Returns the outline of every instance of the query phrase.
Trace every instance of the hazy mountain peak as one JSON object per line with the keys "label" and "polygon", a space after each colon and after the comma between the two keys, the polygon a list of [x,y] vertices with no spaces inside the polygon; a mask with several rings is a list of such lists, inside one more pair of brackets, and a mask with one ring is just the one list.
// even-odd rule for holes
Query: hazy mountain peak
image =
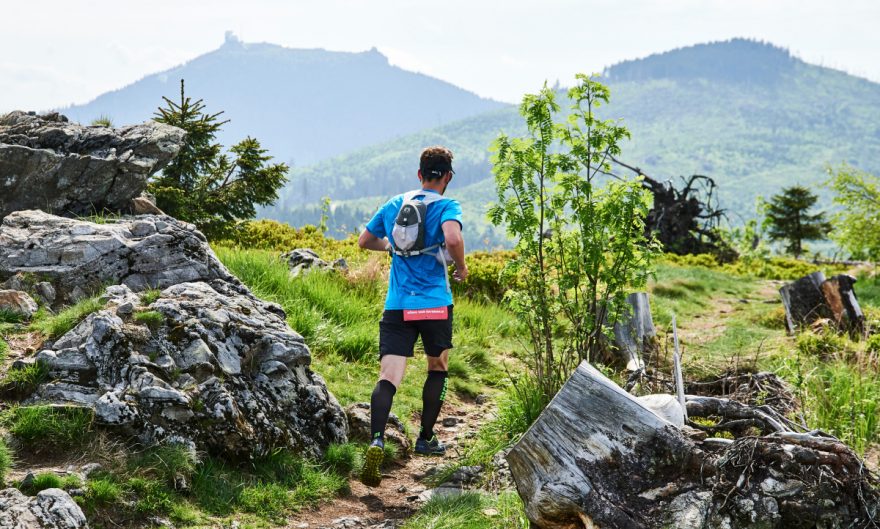
{"label": "hazy mountain peak", "polygon": [[799,64],[804,64],[786,49],[766,42],[742,38],[735,38],[730,40],[692,45],[648,56],[640,59],[624,61],[606,69],[605,77],[613,82],[640,81],[661,79],[684,80],[692,80],[701,79],[718,82],[749,83],[771,84],[790,72]]}

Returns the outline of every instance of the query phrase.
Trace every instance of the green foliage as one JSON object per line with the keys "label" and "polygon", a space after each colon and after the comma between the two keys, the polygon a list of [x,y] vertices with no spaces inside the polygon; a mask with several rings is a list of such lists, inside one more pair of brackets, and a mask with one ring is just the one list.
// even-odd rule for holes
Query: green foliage
{"label": "green foliage", "polygon": [[97,295],[96,297],[86,298],[63,310],[57,314],[38,319],[32,322],[30,328],[41,333],[48,339],[56,339],[66,333],[83,320],[86,316],[103,308],[104,304]]}
{"label": "green foliage", "polygon": [[156,311],[144,311],[142,312],[136,312],[133,317],[134,321],[148,327],[154,331],[161,327],[165,320],[165,316],[161,313]]}
{"label": "green foliage", "polygon": [[780,194],[774,195],[766,206],[766,221],[768,229],[768,235],[771,241],[787,241],[785,249],[797,258],[804,252],[803,242],[813,240],[824,240],[831,229],[831,224],[825,220],[824,212],[809,215],[808,211],[816,204],[818,197],[805,187],[798,185],[784,188]]}
{"label": "green foliage", "polygon": [[27,444],[28,448],[37,452],[49,449],[68,449],[82,446],[89,440],[94,418],[94,412],[86,407],[67,406],[37,405],[15,407],[5,412],[3,420],[11,434]]}
{"label": "green foliage", "polygon": [[161,290],[157,289],[149,289],[141,293],[141,303],[148,306],[157,300],[161,297]]}
{"label": "green foliage", "polygon": [[102,127],[113,128],[114,126],[113,122],[110,116],[103,114],[98,117],[92,120],[91,126],[98,126]]}
{"label": "green foliage", "polygon": [[835,333],[834,331],[827,330],[820,332],[807,331],[799,334],[796,341],[796,347],[801,354],[813,356],[824,359],[847,350],[848,346],[846,338]]}
{"label": "green foliage", "polygon": [[68,490],[81,486],[81,480],[75,475],[69,475],[62,477],[54,472],[42,472],[35,475],[33,481],[26,486],[23,483],[20,488],[25,494],[34,495],[39,492],[51,488],[56,488]]}
{"label": "green foliage", "polygon": [[515,281],[515,278],[503,277],[503,271],[510,261],[514,259],[516,254],[511,251],[501,251],[489,252],[479,251],[470,253],[466,256],[469,271],[469,275],[465,281],[452,283],[453,294],[457,296],[466,296],[473,299],[497,303],[501,301],[506,291],[512,286],[507,283]]}
{"label": "green foliage", "polygon": [[117,503],[122,496],[122,490],[120,486],[110,479],[106,478],[100,478],[96,479],[90,479],[87,483],[85,489],[84,505],[92,510]]}
{"label": "green foliage", "polygon": [[23,317],[20,313],[7,310],[3,309],[0,309],[0,324],[6,323],[11,324],[15,324],[19,323],[23,321]]}
{"label": "green foliage", "polygon": [[331,210],[331,201],[329,196],[324,196],[321,201],[321,214],[319,223],[318,228],[322,235],[326,235],[328,228],[327,224]]}
{"label": "green foliage", "polygon": [[47,367],[43,363],[35,362],[18,369],[9,368],[0,386],[4,394],[20,397],[25,397],[31,395],[37,388],[41,384],[49,379],[49,372]]}
{"label": "green foliage", "polygon": [[5,359],[7,353],[9,349],[8,343],[1,337],[0,338],[0,359]]}
{"label": "green foliage", "polygon": [[184,146],[177,157],[163,169],[161,176],[150,184],[149,189],[156,197],[158,207],[170,215],[195,224],[211,239],[227,235],[237,221],[252,218],[256,215],[255,205],[271,205],[277,198],[277,191],[287,180],[287,164],[268,164],[272,158],[256,139],[248,137],[230,148],[230,154],[222,154],[222,146],[214,141],[222,126],[228,122],[218,120],[222,112],[211,114],[205,112],[205,106],[201,99],[194,101],[184,93],[184,83],[181,79],[180,102],[163,97],[167,107],[158,109],[155,121],[181,128],[187,132]]}
{"label": "green foliage", "polygon": [[[529,137],[514,140],[502,134],[495,142],[493,160],[498,202],[488,212],[493,225],[505,224],[508,234],[516,239],[516,254],[506,269],[514,277],[523,279],[506,296],[514,312],[529,328],[532,348],[529,368],[547,396],[554,395],[579,360],[588,358],[599,347],[605,321],[612,321],[624,310],[626,293],[645,285],[660,245],[645,236],[645,220],[650,204],[649,192],[636,180],[598,185],[597,176],[610,170],[607,159],[620,154],[619,143],[630,134],[615,122],[598,120],[594,110],[609,100],[608,88],[589,77],[578,74],[578,84],[568,92],[572,110],[566,123],[553,123],[559,111],[555,93],[545,86],[539,94],[525,96],[520,110],[527,123]],[[556,328],[565,325],[557,344]]]}
{"label": "green foliage", "polygon": [[4,440],[0,437],[0,483],[4,483],[5,478],[13,462],[13,453]]}
{"label": "green foliage", "polygon": [[128,470],[130,474],[159,480],[168,486],[173,488],[177,479],[182,478],[188,482],[195,471],[199,462],[194,454],[185,446],[178,444],[162,444],[149,448],[129,461]]}
{"label": "green foliage", "polygon": [[871,334],[866,341],[865,347],[867,352],[876,353],[880,352],[880,334]]}
{"label": "green foliage", "polygon": [[362,465],[362,448],[352,443],[344,444],[333,444],[327,447],[324,455],[323,462],[329,470],[336,473],[344,476],[349,474]]}
{"label": "green foliage", "polygon": [[252,249],[271,250],[284,252],[299,248],[310,248],[325,260],[330,261],[343,257],[349,264],[364,261],[367,254],[358,248],[356,236],[341,240],[337,240],[324,236],[318,227],[307,225],[300,228],[295,228],[287,224],[266,219],[252,221],[242,222],[228,239],[217,242],[218,246],[236,247],[244,249]]}
{"label": "green foliage", "polygon": [[828,276],[846,272],[849,268],[845,265],[819,265],[805,261],[784,257],[749,258],[743,257],[729,263],[720,264],[712,254],[686,255],[665,254],[662,259],[663,262],[677,266],[691,268],[696,267],[708,269],[744,277],[783,280],[795,280],[816,271],[823,270]]}
{"label": "green foliage", "polygon": [[831,237],[855,258],[880,261],[880,180],[875,176],[845,164],[836,169],[828,168],[830,178],[828,184],[835,193],[834,201],[839,208],[833,217],[834,232]]}
{"label": "green foliage", "polygon": [[817,428],[835,435],[859,453],[863,453],[869,445],[880,440],[880,379],[875,369],[865,366],[854,365],[847,360],[837,359],[815,363],[809,359],[786,357],[778,368],[778,373],[795,384],[802,402],[802,409],[811,428]]}
{"label": "green foliage", "polygon": [[417,514],[405,522],[401,529],[493,529],[499,527],[514,529],[526,529],[530,526],[520,499],[514,492],[504,492],[496,496],[474,492],[466,492],[460,495],[433,498],[427,502]]}

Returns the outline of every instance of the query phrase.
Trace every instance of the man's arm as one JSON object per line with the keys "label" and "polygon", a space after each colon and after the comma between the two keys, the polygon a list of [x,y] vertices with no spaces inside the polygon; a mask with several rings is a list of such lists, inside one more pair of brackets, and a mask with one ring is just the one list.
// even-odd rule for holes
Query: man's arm
{"label": "man's arm", "polygon": [[360,248],[370,250],[388,252],[391,246],[389,242],[384,239],[380,239],[370,232],[369,230],[365,229],[359,237],[358,244]]}
{"label": "man's arm", "polygon": [[454,219],[443,222],[442,226],[446,247],[455,265],[455,270],[452,276],[458,281],[463,281],[468,275],[468,270],[465,261],[465,254],[464,243],[461,231],[461,226],[459,222]]}

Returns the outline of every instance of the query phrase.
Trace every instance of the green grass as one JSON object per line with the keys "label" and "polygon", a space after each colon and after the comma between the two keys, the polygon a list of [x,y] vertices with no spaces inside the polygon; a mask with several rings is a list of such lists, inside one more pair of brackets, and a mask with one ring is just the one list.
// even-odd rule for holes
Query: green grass
{"label": "green grass", "polygon": [[161,289],[149,289],[141,293],[141,303],[145,305],[149,305],[151,304],[161,297]]}
{"label": "green grass", "polygon": [[34,495],[39,492],[51,488],[56,488],[68,490],[80,487],[82,483],[77,475],[69,475],[62,477],[53,472],[41,472],[36,475],[31,483],[26,486],[22,484],[20,488],[23,492],[29,495]]}
{"label": "green grass", "polygon": [[29,396],[36,390],[39,385],[48,380],[49,376],[49,370],[43,363],[35,362],[19,369],[14,369],[10,368],[0,384],[0,390],[7,395],[23,397]]}
{"label": "green grass", "polygon": [[66,449],[80,447],[87,443],[90,437],[94,416],[93,410],[72,406],[35,405],[15,407],[4,413],[3,421],[6,425],[10,433],[27,445],[30,450],[41,451],[48,449]]}
{"label": "green grass", "polygon": [[400,529],[493,529],[501,527],[508,529],[527,529],[529,525],[520,499],[514,492],[506,492],[494,495],[471,492],[466,492],[457,496],[438,498],[429,500],[418,513],[406,522]]}
{"label": "green grass", "polygon": [[7,342],[1,337],[0,338],[0,359],[5,359],[9,349],[9,346]]}
{"label": "green grass", "polygon": [[30,326],[31,330],[37,331],[44,335],[47,339],[56,339],[69,331],[90,314],[102,309],[104,305],[98,296],[84,299],[54,315],[49,315],[35,319]]}
{"label": "green grass", "polygon": [[674,313],[680,321],[690,319],[708,310],[715,298],[742,298],[752,293],[754,289],[754,281],[748,281],[734,275],[703,268],[691,268],[665,264],[657,265],[656,276],[649,288],[654,323],[660,328],[669,327]]}
{"label": "green grass", "polygon": [[134,314],[133,319],[138,323],[147,326],[150,330],[155,331],[161,327],[165,320],[164,314],[156,311],[144,311],[142,312],[138,312]]}
{"label": "green grass", "polygon": [[5,477],[12,465],[14,459],[12,451],[6,443],[7,442],[0,437],[0,483],[5,482]]}
{"label": "green grass", "polygon": [[11,311],[4,309],[0,309],[0,324],[15,324],[23,322],[23,316],[16,312]]}

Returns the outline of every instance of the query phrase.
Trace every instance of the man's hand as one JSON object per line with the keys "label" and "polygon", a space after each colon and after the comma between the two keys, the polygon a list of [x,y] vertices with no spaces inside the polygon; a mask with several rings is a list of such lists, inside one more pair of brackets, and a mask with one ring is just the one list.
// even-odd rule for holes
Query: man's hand
{"label": "man's hand", "polygon": [[468,269],[466,265],[459,267],[456,265],[453,273],[453,277],[456,281],[460,282],[464,281],[467,277],[469,273]]}

